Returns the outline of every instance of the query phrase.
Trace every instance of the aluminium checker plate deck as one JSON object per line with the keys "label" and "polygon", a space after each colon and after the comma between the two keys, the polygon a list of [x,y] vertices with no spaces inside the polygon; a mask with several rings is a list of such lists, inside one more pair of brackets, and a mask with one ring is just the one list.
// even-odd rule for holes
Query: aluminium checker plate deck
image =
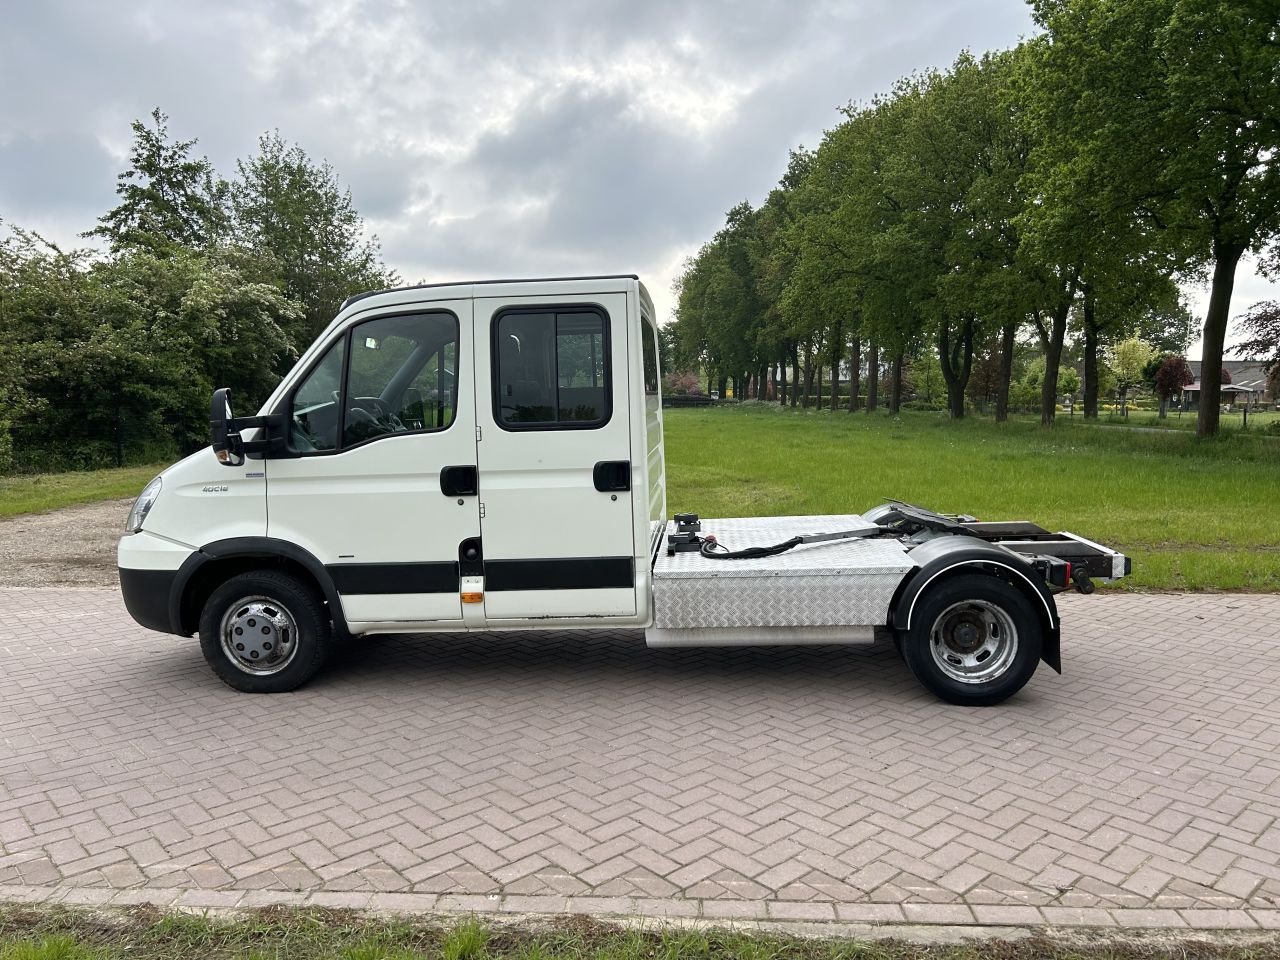
{"label": "aluminium checker plate deck", "polygon": [[[874,626],[886,623],[890,601],[903,576],[917,565],[896,538],[848,539],[800,545],[776,556],[750,559],[708,559],[693,551],[666,555],[666,537],[662,537],[653,569],[654,627],[668,629],[739,627],[838,626]],[[848,515],[714,519],[702,519],[701,536],[713,535],[729,550],[776,544],[798,535],[835,532],[875,526],[861,515]],[[675,533],[676,525],[669,521],[666,534]]]}

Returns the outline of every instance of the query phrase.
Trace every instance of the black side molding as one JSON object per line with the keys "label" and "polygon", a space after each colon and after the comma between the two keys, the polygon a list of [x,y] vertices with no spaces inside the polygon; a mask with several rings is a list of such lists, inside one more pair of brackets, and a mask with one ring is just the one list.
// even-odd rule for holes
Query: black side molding
{"label": "black side molding", "polygon": [[593,557],[520,560],[484,560],[486,592],[538,590],[634,588],[634,560],[630,557]]}
{"label": "black side molding", "polygon": [[454,593],[459,589],[458,564],[453,562],[402,563],[331,564],[326,567],[339,594],[346,595],[376,594],[380,595],[393,594]]}

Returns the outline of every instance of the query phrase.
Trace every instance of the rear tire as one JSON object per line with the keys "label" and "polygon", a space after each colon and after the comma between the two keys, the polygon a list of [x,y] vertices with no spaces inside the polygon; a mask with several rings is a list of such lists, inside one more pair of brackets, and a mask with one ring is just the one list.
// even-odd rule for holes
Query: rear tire
{"label": "rear tire", "polygon": [[274,693],[292,691],[307,682],[325,663],[333,646],[332,631],[322,600],[310,585],[290,574],[260,569],[235,576],[214,590],[202,610],[199,633],[202,652],[213,671],[227,685],[239,691],[251,693]]}
{"label": "rear tire", "polygon": [[1020,690],[1034,675],[1042,650],[1042,625],[1035,609],[1017,588],[991,575],[967,574],[944,580],[922,595],[912,617],[912,626],[900,636],[902,657],[918,680],[938,697],[956,705],[983,706],[999,704]]}

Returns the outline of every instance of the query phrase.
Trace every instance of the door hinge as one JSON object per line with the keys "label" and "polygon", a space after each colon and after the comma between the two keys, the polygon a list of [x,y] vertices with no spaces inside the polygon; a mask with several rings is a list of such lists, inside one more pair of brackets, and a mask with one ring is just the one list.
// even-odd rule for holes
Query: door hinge
{"label": "door hinge", "polygon": [[477,442],[482,441],[482,429],[481,425],[476,425],[476,438]]}
{"label": "door hinge", "polygon": [[485,505],[482,501],[479,504],[479,518],[484,520],[485,516]]}

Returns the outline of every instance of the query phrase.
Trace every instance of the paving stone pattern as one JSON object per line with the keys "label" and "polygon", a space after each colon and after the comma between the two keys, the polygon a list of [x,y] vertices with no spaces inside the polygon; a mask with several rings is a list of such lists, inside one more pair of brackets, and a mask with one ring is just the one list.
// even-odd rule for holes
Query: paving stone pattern
{"label": "paving stone pattern", "polygon": [[1227,927],[1280,927],[1280,596],[1064,596],[1064,677],[1042,667],[1023,693],[997,709],[962,709],[939,703],[917,685],[890,646],[648,651],[639,633],[534,633],[352,640],[324,674],[295,694],[251,697],[224,688],[205,666],[195,642],[138,629],[113,590],[0,589],[0,898],[222,906],[294,902],[415,909],[515,910],[842,921]]}

